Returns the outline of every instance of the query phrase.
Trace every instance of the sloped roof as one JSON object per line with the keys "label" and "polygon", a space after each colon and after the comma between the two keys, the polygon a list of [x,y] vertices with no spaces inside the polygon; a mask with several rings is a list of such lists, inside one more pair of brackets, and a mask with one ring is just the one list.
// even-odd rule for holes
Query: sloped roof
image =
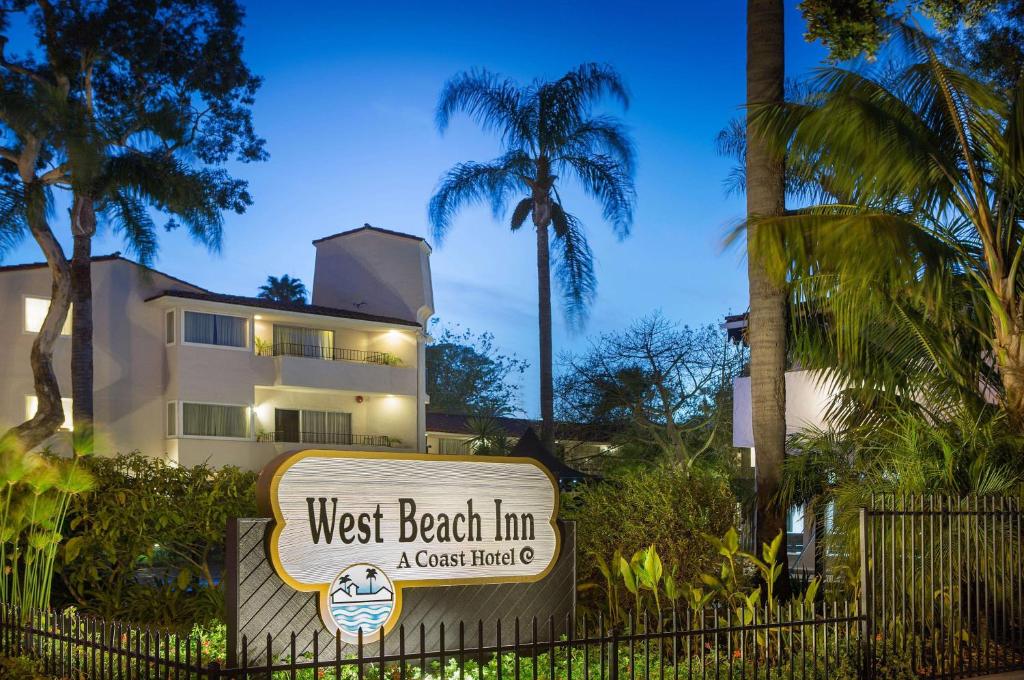
{"label": "sloped roof", "polygon": [[364,231],[372,231],[389,235],[399,237],[420,241],[426,243],[425,239],[419,236],[397,231],[373,226],[366,223],[361,227],[348,230],[324,237],[319,238],[312,241],[314,245],[324,241],[353,234]]}
{"label": "sloped roof", "polygon": [[419,328],[420,324],[410,321],[393,317],[382,316],[316,305],[310,305],[298,303],[283,303],[254,297],[209,293],[197,293],[188,291],[166,290],[147,299],[148,301],[164,297],[169,297],[208,301],[272,310],[303,313],[316,315],[384,323]]}
{"label": "sloped roof", "polygon": [[[430,432],[469,435],[477,433],[471,422],[476,417],[472,414],[464,414],[427,411],[426,416],[426,430]],[[555,424],[556,438],[592,442],[605,442],[610,441],[609,433],[597,427],[586,424],[559,422]],[[521,437],[531,428],[536,429],[540,427],[540,421],[520,418],[493,416],[478,416],[494,422],[498,426],[510,437],[516,438]]]}

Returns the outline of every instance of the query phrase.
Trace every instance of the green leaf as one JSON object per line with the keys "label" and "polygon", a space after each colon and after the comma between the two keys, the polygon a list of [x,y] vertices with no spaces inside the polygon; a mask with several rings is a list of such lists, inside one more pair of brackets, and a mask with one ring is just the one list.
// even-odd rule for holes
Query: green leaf
{"label": "green leaf", "polygon": [[630,593],[635,595],[638,591],[637,582],[631,565],[625,559],[620,557],[619,568],[621,576],[627,589]]}
{"label": "green leaf", "polygon": [[176,583],[179,590],[186,590],[191,582],[192,578],[191,571],[187,568],[183,568],[178,572]]}
{"label": "green leaf", "polygon": [[77,536],[65,544],[65,562],[74,562],[78,556],[82,549],[83,538],[79,536]]}

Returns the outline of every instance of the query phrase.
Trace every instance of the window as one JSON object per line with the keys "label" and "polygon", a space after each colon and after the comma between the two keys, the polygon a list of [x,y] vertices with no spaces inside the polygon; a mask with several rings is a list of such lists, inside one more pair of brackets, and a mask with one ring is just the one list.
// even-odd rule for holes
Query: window
{"label": "window", "polygon": [[182,403],[182,434],[186,436],[240,438],[248,438],[249,408],[244,406],[192,403]]}
{"label": "window", "polygon": [[[64,421],[60,428],[62,430],[69,431],[73,431],[72,402],[72,398],[62,398],[61,402],[64,415]],[[33,418],[38,410],[38,398],[34,395],[26,396],[26,420]]]}
{"label": "window", "polygon": [[324,330],[275,324],[273,328],[275,354],[282,355],[329,359],[334,358],[334,332],[330,330]]}
{"label": "window", "polygon": [[443,438],[438,438],[438,448],[437,453],[442,454],[466,455],[472,453],[469,441],[455,438]]}
{"label": "window", "polygon": [[172,344],[175,340],[175,314],[173,310],[166,312],[165,319],[165,340],[166,344]]}
{"label": "window", "polygon": [[172,437],[176,436],[177,432],[177,406],[176,402],[168,402],[167,405],[166,421],[167,427],[166,426],[167,436]]}
{"label": "window", "polygon": [[[50,300],[46,298],[25,297],[24,302],[24,330],[33,333],[39,333],[50,306]],[[72,317],[71,310],[69,306],[68,314],[61,332],[62,335],[71,335]]]}
{"label": "window", "polygon": [[322,411],[302,410],[300,414],[301,428],[301,442],[306,443],[339,444],[348,444],[352,442],[351,413]]}
{"label": "window", "polygon": [[245,348],[246,344],[246,330],[248,323],[247,318],[188,311],[184,311],[184,342],[190,343]]}

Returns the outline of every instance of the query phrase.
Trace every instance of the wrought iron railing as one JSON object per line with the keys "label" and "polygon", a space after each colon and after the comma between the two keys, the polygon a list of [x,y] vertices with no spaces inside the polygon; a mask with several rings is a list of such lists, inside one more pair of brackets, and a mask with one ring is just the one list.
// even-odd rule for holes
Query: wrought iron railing
{"label": "wrought iron railing", "polygon": [[197,635],[182,636],[148,627],[135,627],[69,611],[24,611],[0,604],[0,656],[26,655],[38,661],[47,675],[105,680],[125,678],[179,678],[191,680],[266,680],[270,678],[389,678],[409,680],[415,678],[529,678],[533,680],[600,680],[706,678],[769,680],[780,678],[807,680],[850,676],[863,669],[859,634],[863,617],[849,605],[823,604],[760,608],[750,615],[734,616],[731,606],[693,613],[682,609],[612,627],[602,618],[510,618],[497,611],[495,618],[435,626],[400,624],[386,636],[370,643],[360,631],[354,644],[316,630],[311,641],[298,641],[296,633],[250,640],[243,636],[228,660]]}
{"label": "wrought iron railing", "polygon": [[368,363],[383,365],[396,365],[399,361],[393,354],[386,352],[359,350],[317,345],[308,345],[296,343],[276,343],[272,345],[262,345],[257,347],[257,355],[262,356],[285,356],[317,359],[335,361],[346,361]]}
{"label": "wrought iron railing", "polygon": [[367,435],[347,433],[300,432],[272,431],[257,434],[257,442],[297,443],[339,445],[360,445],[380,447],[392,447],[395,441],[387,435]]}

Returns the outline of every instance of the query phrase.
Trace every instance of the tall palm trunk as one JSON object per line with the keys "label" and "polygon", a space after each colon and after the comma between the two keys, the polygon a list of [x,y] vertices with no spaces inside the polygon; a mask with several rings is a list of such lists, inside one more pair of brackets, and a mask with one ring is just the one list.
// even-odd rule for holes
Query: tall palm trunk
{"label": "tall palm trunk", "polygon": [[541,442],[550,452],[555,453],[554,445],[555,441],[553,399],[553,353],[550,266],[549,231],[550,217],[542,224],[536,224],[537,244],[538,297],[540,375],[541,425]]}
{"label": "tall palm trunk", "polygon": [[75,432],[75,454],[92,453],[94,412],[93,407],[93,330],[91,264],[91,243],[96,225],[94,202],[91,197],[76,192],[72,210],[72,229],[74,244],[71,265],[72,307],[72,333],[71,366],[73,423]]}
{"label": "tall palm trunk", "polygon": [[[756,534],[759,543],[771,542],[779,532],[786,530],[786,510],[775,506],[773,499],[778,487],[785,454],[786,434],[785,410],[786,328],[787,297],[785,283],[770,276],[757,252],[748,247],[749,311],[748,334],[751,362],[751,408],[756,461],[757,508]],[[782,0],[747,0],[747,105],[784,101],[784,13]],[[746,167],[748,217],[779,215],[785,211],[783,159],[770,151],[768,145],[750,127],[750,113],[748,108],[748,139]],[[782,559],[783,573],[775,589],[781,598],[789,597],[788,560]],[[748,243],[756,241],[753,231],[760,228],[754,225],[748,235]]]}
{"label": "tall palm trunk", "polygon": [[38,406],[35,415],[30,419],[10,429],[3,438],[14,438],[26,450],[34,448],[56,432],[64,421],[64,414],[61,402],[60,390],[53,367],[53,349],[65,323],[70,302],[70,268],[63,251],[46,221],[46,200],[43,187],[36,181],[25,184],[27,221],[30,231],[43,252],[52,278],[50,303],[47,313],[31,348],[30,360]]}

